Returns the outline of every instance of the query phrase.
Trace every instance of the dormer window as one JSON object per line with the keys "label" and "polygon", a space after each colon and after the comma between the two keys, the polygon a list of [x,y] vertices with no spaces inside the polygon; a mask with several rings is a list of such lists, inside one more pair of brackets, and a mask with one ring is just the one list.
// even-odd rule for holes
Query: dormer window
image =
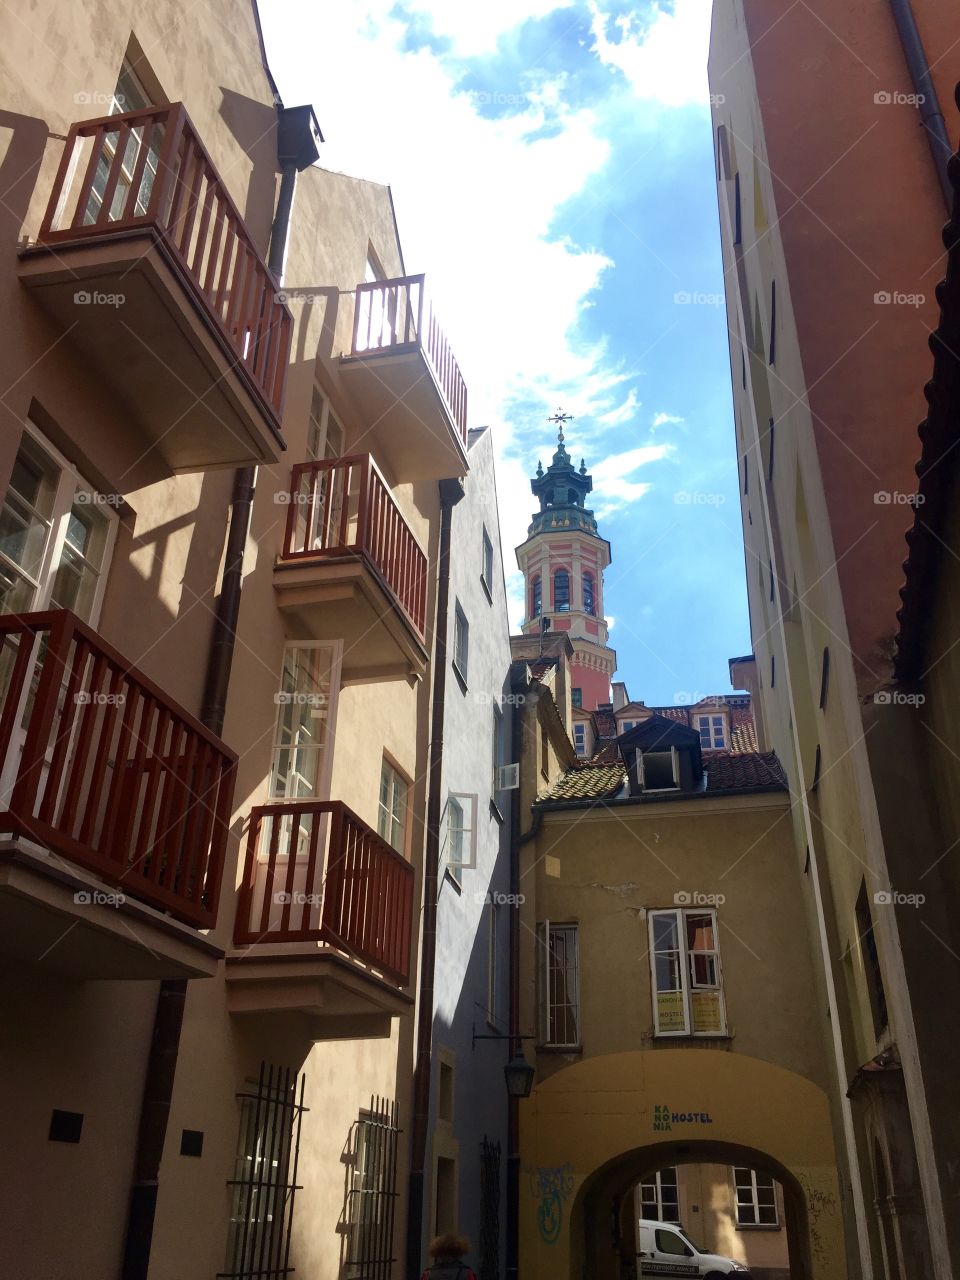
{"label": "dormer window", "polygon": [[702,749],[724,749],[727,745],[726,720],[723,714],[701,714],[696,716],[696,727],[699,733]]}
{"label": "dormer window", "polygon": [[592,573],[585,573],[582,578],[583,606],[584,612],[591,615],[595,614],[595,603],[594,580]]}
{"label": "dormer window", "polygon": [[558,612],[565,612],[570,610],[570,582],[569,575],[566,571],[560,570],[554,573],[554,610]]}
{"label": "dormer window", "polygon": [[643,792],[677,790],[680,786],[679,760],[676,746],[665,750],[641,751],[637,753],[638,784]]}

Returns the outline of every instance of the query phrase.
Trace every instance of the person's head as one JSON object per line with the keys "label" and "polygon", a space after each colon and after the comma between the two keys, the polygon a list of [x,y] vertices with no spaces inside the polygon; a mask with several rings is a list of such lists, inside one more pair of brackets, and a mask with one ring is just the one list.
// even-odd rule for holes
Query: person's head
{"label": "person's head", "polygon": [[436,1237],[429,1246],[429,1255],[435,1260],[440,1262],[460,1259],[469,1252],[469,1244],[465,1237],[455,1234],[447,1234]]}

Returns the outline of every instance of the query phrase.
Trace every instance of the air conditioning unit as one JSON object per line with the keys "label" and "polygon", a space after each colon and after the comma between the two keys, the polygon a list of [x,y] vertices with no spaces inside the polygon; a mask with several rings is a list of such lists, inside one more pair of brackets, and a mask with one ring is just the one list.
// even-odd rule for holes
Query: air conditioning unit
{"label": "air conditioning unit", "polygon": [[519,764],[515,763],[498,767],[496,780],[497,784],[497,791],[505,791],[519,788],[520,783]]}

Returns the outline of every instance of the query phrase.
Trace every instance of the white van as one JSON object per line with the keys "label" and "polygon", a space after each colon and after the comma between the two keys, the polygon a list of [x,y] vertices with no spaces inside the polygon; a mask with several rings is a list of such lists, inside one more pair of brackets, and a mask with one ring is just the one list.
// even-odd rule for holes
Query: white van
{"label": "white van", "polygon": [[697,1248],[680,1227],[655,1220],[640,1219],[638,1223],[637,1277],[660,1276],[695,1277],[699,1280],[717,1280],[721,1276],[735,1275],[744,1280],[750,1276],[749,1268],[733,1259],[703,1252]]}

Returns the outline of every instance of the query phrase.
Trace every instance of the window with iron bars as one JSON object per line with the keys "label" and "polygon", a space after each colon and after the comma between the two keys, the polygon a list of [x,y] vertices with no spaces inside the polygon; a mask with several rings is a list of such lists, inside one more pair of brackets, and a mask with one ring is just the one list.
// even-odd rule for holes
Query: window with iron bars
{"label": "window with iron bars", "polygon": [[480,1208],[481,1212],[479,1234],[479,1280],[500,1280],[500,1179],[501,1147],[499,1142],[493,1142],[484,1136],[480,1146]]}
{"label": "window with iron bars", "polygon": [[235,1177],[228,1182],[233,1198],[225,1266],[218,1274],[218,1280],[263,1280],[290,1275],[294,1269],[290,1264],[290,1245],[295,1195],[300,1188],[296,1181],[302,1116],[306,1108],[303,1104],[305,1078],[288,1068],[261,1063],[259,1077],[238,1097],[241,1111]]}
{"label": "window with iron bars", "polygon": [[397,1102],[373,1096],[369,1109],[361,1112],[351,1131],[350,1148],[351,1173],[346,1204],[346,1253],[343,1280],[391,1280],[395,1259],[392,1255],[397,1194],[398,1116]]}

